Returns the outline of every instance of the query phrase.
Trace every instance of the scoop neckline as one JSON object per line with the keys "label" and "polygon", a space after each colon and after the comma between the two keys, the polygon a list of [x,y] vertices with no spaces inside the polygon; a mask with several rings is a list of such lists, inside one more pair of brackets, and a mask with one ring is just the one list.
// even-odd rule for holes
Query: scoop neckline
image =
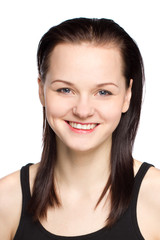
{"label": "scoop neckline", "polygon": [[[71,239],[76,240],[80,239],[93,238],[97,236],[99,237],[100,236],[104,233],[106,233],[108,230],[107,226],[105,226],[93,232],[80,235],[70,236],[61,235],[53,233],[48,230],[43,226],[39,220],[37,220],[36,223],[37,226],[40,231],[45,235],[46,235],[52,239],[52,238],[57,239],[64,239],[62,240]],[[28,188],[29,186],[28,193],[30,198],[31,198],[31,194],[30,183],[29,178],[30,180],[30,173],[29,169],[31,165],[35,165],[32,163],[27,164],[28,166]]]}
{"label": "scoop neckline", "polygon": [[100,229],[93,232],[80,235],[72,236],[67,236],[56,234],[53,233],[48,231],[41,223],[38,219],[37,224],[37,226],[41,232],[51,238],[60,239],[66,240],[67,239],[71,239],[75,240],[82,239],[95,238],[96,236],[100,237],[103,233],[107,233],[108,232],[108,228],[105,226]]}
{"label": "scoop neckline", "polygon": [[[80,235],[72,236],[67,236],[56,234],[53,233],[49,231],[43,226],[39,220],[38,219],[36,223],[38,228],[44,235],[46,235],[51,238],[66,240],[66,239],[81,240],[87,238],[93,238],[97,236],[98,236],[98,237],[104,233],[107,233],[109,229],[105,226],[101,228],[100,229],[93,232]],[[134,177],[135,181],[138,176],[143,165],[145,165],[145,161],[144,163],[143,161],[139,168],[135,176]],[[30,184],[29,185],[29,192],[31,198]],[[30,168],[30,165],[29,166]]]}

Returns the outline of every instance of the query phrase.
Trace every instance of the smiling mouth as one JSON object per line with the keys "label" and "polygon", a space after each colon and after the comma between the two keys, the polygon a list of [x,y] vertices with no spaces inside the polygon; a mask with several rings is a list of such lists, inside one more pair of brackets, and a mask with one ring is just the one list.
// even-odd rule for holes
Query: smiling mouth
{"label": "smiling mouth", "polygon": [[68,121],[66,122],[73,128],[81,130],[90,130],[94,129],[97,125],[100,125],[97,123],[87,123],[85,124],[79,123]]}

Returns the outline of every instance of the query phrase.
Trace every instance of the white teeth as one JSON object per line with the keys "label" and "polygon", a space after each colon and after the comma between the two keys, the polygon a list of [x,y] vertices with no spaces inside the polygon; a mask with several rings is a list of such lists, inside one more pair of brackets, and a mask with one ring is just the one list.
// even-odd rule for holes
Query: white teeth
{"label": "white teeth", "polygon": [[98,125],[96,124],[89,124],[83,125],[78,123],[78,124],[73,122],[69,122],[69,123],[73,128],[80,129],[89,130],[94,128]]}
{"label": "white teeth", "polygon": [[80,124],[76,124],[75,122],[74,127],[80,129],[81,129],[81,125]]}

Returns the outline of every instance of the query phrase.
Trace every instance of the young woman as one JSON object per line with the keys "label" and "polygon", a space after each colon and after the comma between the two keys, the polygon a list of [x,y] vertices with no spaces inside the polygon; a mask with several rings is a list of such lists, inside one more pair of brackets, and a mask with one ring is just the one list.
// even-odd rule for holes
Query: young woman
{"label": "young woman", "polygon": [[42,240],[57,239],[62,240],[66,239],[83,240],[88,239],[93,240],[104,239],[113,240],[117,239],[136,240],[140,239],[155,240],[160,239],[160,171],[147,163],[142,163],[132,158],[132,150],[140,116],[144,75],[142,58],[137,45],[127,33],[117,24],[113,20],[80,18],[66,21],[50,29],[41,39],[38,50],[39,94],[44,113],[44,124],[43,147],[41,162],[37,164],[28,164],[19,171],[8,176],[0,181],[0,240]]}

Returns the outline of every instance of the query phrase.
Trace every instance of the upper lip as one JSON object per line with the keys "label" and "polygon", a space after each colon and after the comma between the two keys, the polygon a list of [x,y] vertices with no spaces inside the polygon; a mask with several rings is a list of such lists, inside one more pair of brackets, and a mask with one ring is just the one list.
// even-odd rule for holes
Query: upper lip
{"label": "upper lip", "polygon": [[84,125],[95,124],[100,124],[95,122],[90,123],[92,122],[88,123],[83,123],[85,122],[81,123],[83,122],[70,121],[65,121],[69,123],[70,122],[72,122],[78,124]]}

